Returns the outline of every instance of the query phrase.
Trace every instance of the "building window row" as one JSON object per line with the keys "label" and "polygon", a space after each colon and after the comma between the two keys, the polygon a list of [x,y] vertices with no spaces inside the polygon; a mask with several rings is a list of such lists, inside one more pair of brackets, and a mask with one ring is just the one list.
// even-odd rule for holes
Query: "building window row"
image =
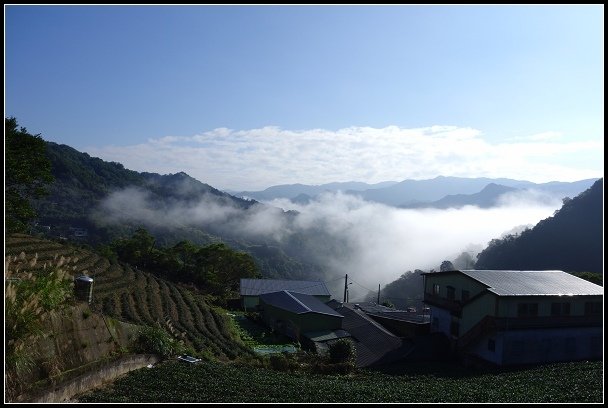
{"label": "building window row", "polygon": [[[449,300],[455,301],[456,299],[456,290],[457,289],[452,286],[446,286],[446,298]],[[461,294],[461,300],[462,302],[466,302],[470,297],[470,291],[462,289]],[[440,285],[438,284],[433,284],[432,289],[432,294],[438,296],[440,295]]]}
{"label": "building window row", "polygon": [[554,316],[565,316],[570,315],[570,303],[568,302],[555,302],[551,304],[551,315]]}
{"label": "building window row", "polygon": [[518,305],[517,316],[520,317],[533,317],[538,316],[538,304],[536,303],[519,303]]}
{"label": "building window row", "polygon": [[602,302],[585,302],[585,315],[590,316],[595,316],[602,315],[603,311],[602,304]]}

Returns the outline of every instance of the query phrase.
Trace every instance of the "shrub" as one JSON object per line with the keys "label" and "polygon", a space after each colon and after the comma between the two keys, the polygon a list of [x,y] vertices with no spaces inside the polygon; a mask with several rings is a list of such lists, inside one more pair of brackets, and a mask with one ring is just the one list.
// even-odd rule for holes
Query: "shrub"
{"label": "shrub", "polygon": [[184,345],[169,335],[162,327],[156,325],[154,326],[143,326],[138,332],[135,347],[136,352],[157,354],[165,358],[175,355],[184,353],[185,349]]}
{"label": "shrub", "polygon": [[330,344],[329,345],[329,352],[330,362],[335,364],[338,363],[354,363],[356,358],[356,352],[353,344],[350,340],[346,339],[340,339]]}

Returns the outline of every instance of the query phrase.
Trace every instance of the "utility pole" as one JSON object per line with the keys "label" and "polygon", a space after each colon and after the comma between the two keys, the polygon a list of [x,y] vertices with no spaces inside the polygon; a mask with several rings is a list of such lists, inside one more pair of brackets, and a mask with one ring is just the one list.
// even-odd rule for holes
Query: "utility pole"
{"label": "utility pole", "polygon": [[346,273],[345,278],[344,292],[344,296],[343,300],[345,304],[347,301],[348,282],[348,276]]}
{"label": "utility pole", "polygon": [[379,306],[380,302],[380,283],[378,286],[378,290],[377,303]]}

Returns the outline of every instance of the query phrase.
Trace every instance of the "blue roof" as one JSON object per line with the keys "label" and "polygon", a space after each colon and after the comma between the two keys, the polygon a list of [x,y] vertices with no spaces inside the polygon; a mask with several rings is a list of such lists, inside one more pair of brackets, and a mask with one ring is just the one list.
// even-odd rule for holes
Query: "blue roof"
{"label": "blue roof", "polygon": [[240,296],[257,296],[266,293],[270,293],[285,290],[315,296],[331,296],[324,282],[320,281],[281,280],[269,279],[240,279]]}
{"label": "blue roof", "polygon": [[323,314],[342,318],[343,316],[313,296],[284,290],[279,292],[267,293],[260,295],[260,302],[297,314],[312,313]]}

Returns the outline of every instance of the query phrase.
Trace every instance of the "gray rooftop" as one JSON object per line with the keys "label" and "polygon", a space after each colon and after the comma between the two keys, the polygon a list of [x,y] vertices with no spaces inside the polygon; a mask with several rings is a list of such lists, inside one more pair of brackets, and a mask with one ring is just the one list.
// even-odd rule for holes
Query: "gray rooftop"
{"label": "gray rooftop", "polygon": [[253,296],[285,290],[315,296],[331,296],[324,282],[320,281],[283,280],[267,279],[240,279],[240,296]]}
{"label": "gray rooftop", "polygon": [[323,342],[343,338],[352,336],[348,332],[344,330],[339,329],[337,330],[330,330],[316,331],[303,333],[304,336],[315,342]]}
{"label": "gray rooftop", "polygon": [[310,295],[283,290],[278,292],[268,293],[260,295],[260,301],[278,308],[289,311],[296,314],[313,313],[328,315],[342,318],[343,316],[335,311],[320,300]]}
{"label": "gray rooftop", "polygon": [[355,346],[357,353],[357,358],[356,362],[358,367],[365,367],[390,362],[403,357],[405,354],[404,344],[401,338],[394,335],[387,330],[381,325],[368,316],[362,310],[355,310],[353,304],[342,304],[336,302],[331,305],[336,308],[336,311],[343,315],[342,328],[352,335],[355,341]]}
{"label": "gray rooftop", "polygon": [[557,295],[566,295],[570,296],[579,295],[603,295],[603,287],[565,272],[557,270],[533,271],[491,270],[461,270],[460,272],[481,283],[487,286],[489,291],[501,296]]}

